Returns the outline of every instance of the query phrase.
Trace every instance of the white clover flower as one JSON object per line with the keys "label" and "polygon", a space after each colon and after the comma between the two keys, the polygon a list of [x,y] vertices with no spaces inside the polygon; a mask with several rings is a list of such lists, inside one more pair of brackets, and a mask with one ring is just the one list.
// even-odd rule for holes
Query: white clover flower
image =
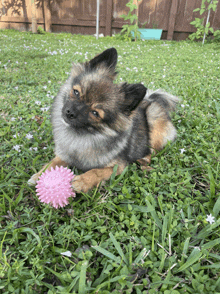
{"label": "white clover flower", "polygon": [[20,148],[21,145],[17,145],[13,146],[13,148],[14,149],[19,152],[21,151]]}
{"label": "white clover flower", "polygon": [[32,150],[37,151],[39,149],[36,147],[30,147],[29,150]]}
{"label": "white clover flower", "polygon": [[25,137],[28,139],[32,139],[33,137],[33,135],[28,133]]}
{"label": "white clover flower", "polygon": [[41,105],[41,101],[35,101],[35,104],[40,105]]}
{"label": "white clover flower", "polygon": [[186,151],[183,147],[182,149],[180,149],[182,155],[185,151]]}
{"label": "white clover flower", "polygon": [[17,118],[13,117],[12,116],[11,121],[15,121],[16,119]]}
{"label": "white clover flower", "polygon": [[44,113],[44,111],[48,111],[49,109],[49,107],[42,107],[44,108],[40,108],[42,112],[43,111]]}
{"label": "white clover flower", "polygon": [[60,254],[64,256],[71,257],[72,255],[73,254],[69,251],[64,252],[60,253]]}
{"label": "white clover flower", "polygon": [[18,133],[12,136],[15,138],[17,138],[20,134],[21,133]]}
{"label": "white clover flower", "polygon": [[206,221],[210,223],[211,224],[215,222],[214,218],[216,217],[212,216],[212,214],[209,215],[207,215]]}
{"label": "white clover flower", "polygon": [[44,89],[48,89],[47,88],[46,84],[45,86],[43,86]]}

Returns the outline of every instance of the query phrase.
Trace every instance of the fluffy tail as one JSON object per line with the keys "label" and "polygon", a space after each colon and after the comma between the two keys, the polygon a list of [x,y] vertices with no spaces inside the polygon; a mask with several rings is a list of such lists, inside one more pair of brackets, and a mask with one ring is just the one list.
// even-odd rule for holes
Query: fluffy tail
{"label": "fluffy tail", "polygon": [[146,109],[146,114],[149,127],[150,131],[150,144],[153,149],[160,150],[165,146],[168,141],[173,141],[176,137],[176,130],[171,121],[170,114],[173,110],[174,111],[179,100],[177,97],[167,93],[160,90],[154,91],[148,90],[145,96],[144,100],[148,102],[148,105]]}
{"label": "fluffy tail", "polygon": [[162,108],[166,109],[166,110],[169,114],[176,109],[176,106],[179,101],[179,98],[175,96],[161,90],[159,90],[153,91],[148,89],[146,94],[144,98],[144,100],[146,100],[151,103],[154,102],[158,103]]}

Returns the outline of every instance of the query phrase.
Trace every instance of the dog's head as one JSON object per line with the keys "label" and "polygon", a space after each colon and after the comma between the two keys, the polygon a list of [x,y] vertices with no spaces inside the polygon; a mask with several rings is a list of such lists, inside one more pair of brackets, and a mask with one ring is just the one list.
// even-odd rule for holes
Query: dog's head
{"label": "dog's head", "polygon": [[108,129],[121,130],[126,127],[125,121],[129,122],[129,117],[131,113],[143,99],[146,93],[146,88],[141,84],[134,84],[130,85],[126,83],[118,85],[113,83],[116,73],[115,69],[117,62],[117,52],[115,48],[111,48],[106,50],[85,64],[74,64],[71,75],[68,81],[70,88],[65,95],[63,102],[62,115],[65,123],[76,130],[80,131],[82,130],[90,132],[101,131]]}

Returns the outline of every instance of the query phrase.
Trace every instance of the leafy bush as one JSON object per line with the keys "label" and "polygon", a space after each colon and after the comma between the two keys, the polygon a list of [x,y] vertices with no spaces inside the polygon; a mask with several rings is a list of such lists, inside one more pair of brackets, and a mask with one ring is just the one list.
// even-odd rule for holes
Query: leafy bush
{"label": "leafy bush", "polygon": [[218,39],[220,35],[220,30],[213,31],[215,30],[211,27],[210,26],[210,22],[208,21],[209,15],[211,10],[216,11],[218,2],[218,0],[202,0],[201,7],[194,10],[194,12],[199,11],[201,15],[208,11],[208,14],[206,23],[204,26],[204,17],[202,18],[195,18],[195,20],[190,23],[190,24],[195,26],[196,30],[196,32],[191,34],[189,37],[189,39],[193,40],[198,39],[202,39],[203,37],[203,44],[205,36],[211,33],[213,34],[214,38]]}
{"label": "leafy bush", "polygon": [[[119,17],[121,17],[125,20],[129,20],[130,22],[130,24],[126,24],[122,26],[121,34],[123,35],[124,39],[130,41],[133,39],[141,38],[140,37],[140,33],[138,30],[138,17],[136,14],[132,13],[134,10],[138,9],[137,5],[133,3],[133,0],[131,0],[125,5],[130,9],[127,15],[124,15],[124,14]],[[139,1],[141,0],[137,0]]]}
{"label": "leafy bush", "polygon": [[38,26],[37,30],[38,34],[46,34],[46,33],[42,27],[40,26]]}

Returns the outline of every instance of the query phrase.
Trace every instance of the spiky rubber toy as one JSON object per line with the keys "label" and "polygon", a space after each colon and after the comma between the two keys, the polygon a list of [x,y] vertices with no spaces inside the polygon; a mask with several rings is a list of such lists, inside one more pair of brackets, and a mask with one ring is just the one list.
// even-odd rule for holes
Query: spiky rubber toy
{"label": "spiky rubber toy", "polygon": [[51,168],[51,171],[47,170],[43,173],[42,173],[37,182],[36,188],[37,194],[40,200],[40,201],[45,203],[50,204],[55,208],[62,207],[68,204],[68,198],[71,197],[75,197],[75,193],[72,190],[71,186],[71,182],[74,176],[73,172],[70,169],[56,166],[55,169]]}

